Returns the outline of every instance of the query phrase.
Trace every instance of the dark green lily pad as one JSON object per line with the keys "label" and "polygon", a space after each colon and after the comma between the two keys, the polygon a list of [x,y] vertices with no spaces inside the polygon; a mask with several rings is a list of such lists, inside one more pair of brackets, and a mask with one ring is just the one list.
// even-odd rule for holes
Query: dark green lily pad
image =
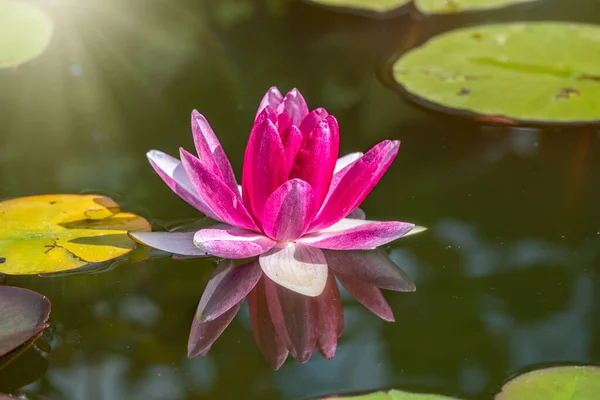
{"label": "dark green lily pad", "polygon": [[40,9],[32,5],[22,1],[4,0],[0,0],[0,68],[15,67],[33,59],[42,54],[49,45],[53,30],[53,25],[49,17]]}
{"label": "dark green lily pad", "polygon": [[49,300],[45,296],[29,290],[15,287],[4,286],[0,286],[0,357],[14,350],[42,332],[48,326],[47,322],[51,308]]}
{"label": "dark green lily pad", "polygon": [[361,395],[341,396],[330,397],[331,399],[352,400],[459,400],[459,399],[436,394],[418,393],[407,392],[398,390],[392,390],[388,391],[380,391],[368,394]]}
{"label": "dark green lily pad", "polygon": [[415,4],[420,13],[427,14],[441,14],[458,13],[468,11],[478,11],[505,7],[514,4],[532,2],[538,0],[415,0]]}
{"label": "dark green lily pad", "polygon": [[582,126],[600,123],[600,27],[594,25],[552,22],[533,22],[529,23],[509,23],[474,27],[453,31],[433,38],[422,46],[407,53],[393,64],[393,75],[401,90],[410,100],[435,110],[471,118],[484,122],[518,125],[568,125]]}
{"label": "dark green lily pad", "polygon": [[535,371],[523,374],[517,377],[505,384],[500,393],[496,395],[495,400],[520,400],[524,399],[531,400],[595,400],[600,398],[600,367],[590,366],[560,366]]}

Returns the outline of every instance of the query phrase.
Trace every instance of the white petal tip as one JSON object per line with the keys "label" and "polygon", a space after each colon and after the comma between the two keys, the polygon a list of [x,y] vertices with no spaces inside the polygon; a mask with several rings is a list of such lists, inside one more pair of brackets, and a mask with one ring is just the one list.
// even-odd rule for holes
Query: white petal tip
{"label": "white petal tip", "polygon": [[427,229],[426,227],[420,226],[415,225],[406,235],[403,236],[408,236],[413,235],[426,231]]}

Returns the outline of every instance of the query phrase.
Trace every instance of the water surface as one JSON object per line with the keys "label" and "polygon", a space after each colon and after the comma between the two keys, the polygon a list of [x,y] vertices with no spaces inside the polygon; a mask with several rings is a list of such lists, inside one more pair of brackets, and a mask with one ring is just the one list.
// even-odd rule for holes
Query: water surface
{"label": "water surface", "polygon": [[[514,373],[556,362],[600,363],[600,137],[596,132],[519,130],[486,127],[413,108],[385,86],[387,58],[405,45],[411,21],[405,16],[382,22],[329,12],[292,1],[109,0],[79,1],[38,2],[54,17],[56,32],[50,48],[41,58],[16,70],[0,72],[0,198],[47,193],[99,193],[111,196],[127,210],[146,216],[158,230],[199,219],[199,214],[170,191],[146,164],[145,151],[155,148],[176,155],[180,146],[193,150],[188,116],[195,107],[211,121],[239,176],[244,148],[258,102],[268,87],[276,84],[283,92],[298,86],[312,107],[325,106],[341,123],[342,153],[365,150],[385,138],[403,141],[396,161],[363,205],[370,219],[410,221],[430,228],[426,233],[393,243],[388,249],[394,259],[417,283],[416,293],[385,293],[396,316],[396,324],[382,322],[351,298],[345,296],[346,326],[335,361],[326,361],[317,354],[304,366],[291,359],[277,373],[270,370],[255,345],[245,307],[205,358],[186,359],[186,346],[192,315],[216,260],[175,261],[164,258],[121,264],[102,273],[10,278],[8,284],[34,289],[49,297],[53,305],[47,362],[36,353],[27,353],[9,376],[0,376],[0,391],[9,391],[19,377],[44,375],[23,389],[35,399],[303,399],[326,394],[394,387],[432,391],[484,399]],[[482,22],[547,19],[600,22],[596,0],[544,0],[500,11],[435,18],[419,22],[420,41],[437,32]]]}

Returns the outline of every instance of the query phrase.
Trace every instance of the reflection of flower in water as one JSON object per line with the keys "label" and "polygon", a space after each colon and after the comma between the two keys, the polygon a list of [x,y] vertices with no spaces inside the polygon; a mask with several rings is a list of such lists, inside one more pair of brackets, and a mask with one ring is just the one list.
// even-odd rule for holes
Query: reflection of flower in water
{"label": "reflection of flower in water", "polygon": [[303,295],[278,285],[262,272],[260,265],[256,259],[237,267],[231,259],[221,263],[214,273],[200,301],[190,334],[187,353],[190,357],[206,354],[214,342],[234,318],[247,295],[251,324],[257,344],[273,368],[278,369],[287,358],[288,352],[301,362],[307,362],[315,348],[325,357],[330,359],[334,357],[338,339],[342,334],[344,323],[342,304],[335,277],[339,280],[347,291],[370,310],[384,320],[394,321],[393,314],[379,288],[400,291],[411,291],[415,289],[409,277],[390,260],[385,252],[377,250],[341,251],[323,250],[330,272],[324,290],[318,296],[312,297]]}
{"label": "reflection of flower in water", "polygon": [[212,255],[229,259],[242,259],[258,256],[257,260],[236,267],[230,262],[223,264],[212,279],[199,307],[200,314],[192,332],[193,354],[204,353],[237,312],[244,297],[248,294],[255,334],[262,351],[275,368],[279,367],[289,352],[300,361],[307,361],[316,344],[326,357],[333,357],[341,326],[342,313],[335,279],[328,271],[333,270],[346,289],[384,319],[392,320],[391,312],[377,287],[395,290],[413,290],[413,286],[401,272],[380,252],[344,253],[339,250],[370,250],[406,235],[419,232],[412,223],[367,221],[358,207],[381,178],[397,154],[400,142],[385,140],[364,154],[354,153],[338,159],[339,131],[337,120],[320,107],[310,112],[301,94],[295,88],[284,97],[276,88],[270,88],[259,107],[245,153],[241,188],[239,187],[228,159],[206,119],[195,110],[192,114],[192,131],[199,158],[181,149],[181,161],[155,150],[148,152],[150,163],[165,182],[186,201],[211,218],[223,223],[194,232],[160,232],[131,234],[137,241],[159,249],[182,255],[195,256]]}

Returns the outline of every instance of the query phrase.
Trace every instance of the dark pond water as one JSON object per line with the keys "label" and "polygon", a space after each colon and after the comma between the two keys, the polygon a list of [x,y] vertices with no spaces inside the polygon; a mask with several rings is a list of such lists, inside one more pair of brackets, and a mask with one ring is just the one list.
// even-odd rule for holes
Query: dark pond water
{"label": "dark pond water", "polygon": [[[276,84],[284,91],[298,86],[312,107],[324,106],[340,120],[343,153],[364,150],[385,138],[403,140],[399,155],[381,183],[362,205],[371,220],[405,220],[429,227],[426,233],[395,242],[389,249],[392,258],[417,282],[416,293],[385,293],[398,321],[385,324],[349,297],[345,297],[346,329],[334,362],[316,355],[304,366],[290,359],[277,373],[270,370],[256,347],[245,308],[204,358],[186,359],[186,348],[191,318],[216,261],[152,259],[137,263],[123,263],[102,273],[10,278],[8,284],[36,289],[52,300],[52,330],[44,335],[51,348],[45,359],[32,350],[0,376],[0,393],[31,382],[23,391],[35,399],[305,399],[325,394],[397,387],[461,395],[474,399],[487,398],[511,374],[557,362],[600,363],[600,137],[596,132],[520,130],[487,127],[415,109],[384,86],[386,58],[407,44],[408,16],[381,22],[332,13],[290,0],[250,1],[68,0],[39,2],[55,18],[56,34],[49,50],[39,59],[16,70],[0,72],[0,198],[47,193],[102,193],[115,198],[125,209],[146,216],[157,230],[196,220],[200,215],[167,188],[148,165],[144,153],[153,147],[176,155],[179,145],[193,150],[188,115],[194,107],[208,117],[239,174],[246,140],[258,101],[268,87]],[[543,19],[600,22],[597,0],[542,1],[501,11],[421,20],[419,26],[420,41],[437,32],[480,22]]]}

